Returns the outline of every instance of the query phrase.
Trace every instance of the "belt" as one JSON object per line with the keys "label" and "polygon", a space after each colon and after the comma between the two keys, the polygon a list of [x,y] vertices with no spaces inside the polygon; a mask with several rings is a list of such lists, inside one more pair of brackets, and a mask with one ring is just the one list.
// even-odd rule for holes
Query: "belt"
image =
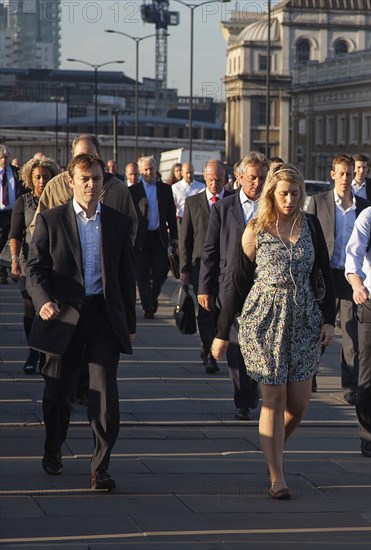
{"label": "belt", "polygon": [[104,295],[102,294],[93,294],[95,295],[91,295],[85,296],[83,304],[90,304],[98,302],[104,301]]}

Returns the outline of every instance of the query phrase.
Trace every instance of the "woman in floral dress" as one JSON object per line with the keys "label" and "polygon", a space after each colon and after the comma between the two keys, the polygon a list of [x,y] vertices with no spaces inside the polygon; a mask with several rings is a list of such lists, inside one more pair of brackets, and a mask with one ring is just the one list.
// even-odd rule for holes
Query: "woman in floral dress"
{"label": "woman in floral dress", "polygon": [[[283,468],[283,455],[284,443],[301,421],[310,399],[312,378],[318,371],[321,345],[328,345],[334,338],[335,300],[327,251],[320,225],[315,217],[307,215],[302,211],[305,195],[303,178],[297,168],[291,165],[280,164],[269,172],[259,203],[257,217],[249,223],[243,235],[242,246],[227,307],[220,314],[217,337],[214,341],[212,350],[214,358],[219,359],[228,347],[228,333],[231,322],[238,311],[239,343],[248,374],[259,383],[262,397],[262,406],[259,423],[260,442],[268,465],[271,482],[270,495],[276,499],[289,499],[291,495],[286,484]],[[321,270],[326,286],[326,291],[321,308],[313,290],[318,266]]]}

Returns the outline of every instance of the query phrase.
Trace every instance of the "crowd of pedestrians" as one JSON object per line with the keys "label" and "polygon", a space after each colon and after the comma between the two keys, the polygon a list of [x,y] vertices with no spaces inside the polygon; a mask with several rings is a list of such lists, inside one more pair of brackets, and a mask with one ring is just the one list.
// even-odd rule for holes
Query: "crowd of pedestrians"
{"label": "crowd of pedestrians", "polygon": [[[335,188],[311,197],[305,213],[305,183],[299,169],[277,157],[268,159],[261,153],[251,152],[234,164],[234,182],[228,185],[225,165],[211,157],[198,181],[191,163],[173,165],[169,180],[164,184],[153,156],[142,156],[127,163],[121,175],[116,162],[101,160],[99,142],[93,135],[82,135],[73,139],[70,164],[62,172],[54,161],[38,152],[20,168],[9,163],[11,156],[8,146],[0,144],[0,253],[9,239],[11,258],[10,276],[18,283],[24,302],[24,328],[30,348],[23,369],[29,376],[39,369],[45,380],[43,406],[46,434],[42,467],[50,476],[63,473],[61,448],[67,436],[71,406],[79,387],[84,389],[94,443],[91,465],[91,488],[111,490],[116,486],[108,471],[110,455],[120,429],[116,373],[120,353],[131,353],[136,331],[136,286],[145,319],[155,319],[161,290],[169,272],[169,251],[179,251],[181,286],[191,286],[198,303],[197,322],[201,343],[200,358],[207,375],[214,376],[221,370],[218,362],[226,352],[235,406],[235,419],[243,422],[253,419],[252,411],[262,401],[258,432],[271,479],[270,496],[280,500],[292,498],[284,477],[283,446],[304,416],[311,394],[315,390],[320,358],[334,337],[336,315],[343,335],[339,371],[344,400],[358,411],[362,455],[371,458],[371,434],[368,423],[371,395],[371,181],[367,178],[370,160],[364,155],[340,155],[334,158],[330,174]],[[1,267],[0,282],[6,284],[9,277],[5,267]]]}

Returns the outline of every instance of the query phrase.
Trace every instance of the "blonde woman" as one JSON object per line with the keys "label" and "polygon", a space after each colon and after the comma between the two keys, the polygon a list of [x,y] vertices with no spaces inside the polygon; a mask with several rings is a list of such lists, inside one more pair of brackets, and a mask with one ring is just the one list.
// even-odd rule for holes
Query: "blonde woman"
{"label": "blonde woman", "polygon": [[[303,177],[294,165],[280,164],[269,171],[259,202],[257,216],[246,227],[228,301],[219,318],[217,338],[213,341],[212,352],[214,357],[219,360],[228,347],[229,327],[238,312],[239,342],[249,376],[259,382],[262,399],[262,406],[259,423],[259,430],[261,445],[269,470],[271,485],[269,493],[272,498],[282,500],[292,498],[286,483],[283,467],[283,452],[285,442],[303,418],[311,395],[311,382],[319,367],[320,346],[330,344],[334,336],[335,300],[327,251],[321,228],[316,217],[304,214],[302,210],[305,197]],[[326,284],[326,291],[321,308],[314,292],[315,278],[319,266]]]}

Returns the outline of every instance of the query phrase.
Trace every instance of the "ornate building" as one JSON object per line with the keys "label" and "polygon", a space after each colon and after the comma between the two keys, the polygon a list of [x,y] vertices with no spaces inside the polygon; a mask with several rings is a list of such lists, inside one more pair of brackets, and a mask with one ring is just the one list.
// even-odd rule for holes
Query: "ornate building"
{"label": "ornate building", "polygon": [[[269,25],[268,14],[263,13],[233,12],[229,21],[222,23],[223,34],[227,42],[227,70],[225,78],[226,94],[226,154],[228,162],[234,162],[251,150],[259,150],[271,156],[279,156],[286,160],[296,161],[292,141],[293,132],[291,102],[294,69],[314,63],[321,63],[336,58],[344,60],[349,53],[371,48],[371,0],[284,0],[272,8]],[[269,85],[269,135],[267,140],[266,121],[267,89]],[[268,31],[270,27],[270,72],[267,80]],[[334,83],[341,75],[335,75]],[[266,152],[267,141],[269,145]]]}

